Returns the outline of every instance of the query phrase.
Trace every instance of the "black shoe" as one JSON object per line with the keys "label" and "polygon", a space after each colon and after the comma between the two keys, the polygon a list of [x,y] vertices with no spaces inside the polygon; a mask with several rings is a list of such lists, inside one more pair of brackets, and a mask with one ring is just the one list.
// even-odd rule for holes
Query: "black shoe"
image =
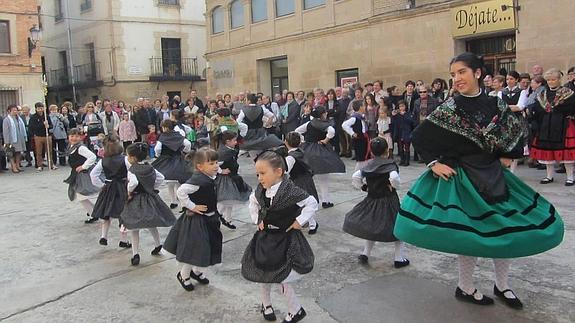
{"label": "black shoe", "polygon": [[572,186],[574,185],[574,181],[572,180],[566,180],[565,185],[566,186]]}
{"label": "black shoe", "polygon": [[89,219],[84,221],[85,224],[90,224],[98,221],[98,218],[91,218]]}
{"label": "black shoe", "polygon": [[456,289],[455,296],[458,300],[478,305],[493,305],[494,303],[493,299],[484,295],[481,299],[477,300],[474,296],[477,292],[476,288],[472,294],[468,294],[463,291],[458,287]]}
{"label": "black shoe", "polygon": [[293,323],[301,321],[307,314],[303,308],[302,306],[299,311],[295,314],[288,313],[288,315],[291,319],[289,321],[285,319],[281,322],[284,323]]}
{"label": "black shoe", "polygon": [[[503,300],[505,304],[514,309],[520,309],[524,308],[522,302],[518,299],[516,295],[511,289],[507,289],[502,291],[499,290],[495,284],[494,287],[494,293],[495,295]],[[514,298],[507,298],[505,295],[506,292],[510,292],[516,297]]]}
{"label": "black shoe", "polygon": [[[276,321],[277,319],[273,308],[271,305],[266,307],[262,304],[261,311],[265,320],[268,321]],[[269,314],[267,314],[266,315],[265,310],[270,309],[273,311]]]}
{"label": "black shoe", "polygon": [[330,208],[334,206],[334,204],[330,202],[323,202],[322,204],[322,208]]}
{"label": "black shoe", "polygon": [[402,261],[394,261],[394,267],[397,269],[408,266],[410,263],[411,262],[407,259],[403,259]]}
{"label": "black shoe", "polygon": [[560,167],[555,170],[555,172],[559,174],[563,174],[566,173],[566,169],[562,164]]}
{"label": "black shoe", "polygon": [[536,167],[537,170],[546,170],[546,166],[542,164],[538,164]]}
{"label": "black shoe", "polygon": [[190,280],[190,278],[185,279],[187,280],[182,279],[180,272],[178,272],[176,276],[182,287],[187,291],[193,291],[194,289],[194,288],[193,284],[186,285],[185,282],[191,281]]}
{"label": "black shoe", "polygon": [[358,260],[360,264],[364,265],[368,264],[368,256],[363,254],[358,256]]}
{"label": "black shoe", "polygon": [[203,276],[203,273],[195,274],[193,270],[191,270],[190,275],[191,278],[197,281],[201,284],[205,285],[209,284],[209,280]]}
{"label": "black shoe", "polygon": [[171,203],[170,205],[170,209],[176,209],[178,205],[179,204]]}
{"label": "black shoe", "polygon": [[164,246],[160,245],[156,247],[151,251],[151,255],[159,255],[161,250],[162,250],[162,247]]}
{"label": "black shoe", "polygon": [[107,240],[106,238],[102,238],[99,240],[99,244],[102,245],[107,246],[108,244]]}
{"label": "black shoe", "polygon": [[540,184],[548,184],[553,182],[554,181],[553,178],[550,178],[547,177],[543,178],[540,182]]}
{"label": "black shoe", "polygon": [[120,241],[119,243],[119,247],[124,248],[131,248],[132,246],[133,245],[129,242]]}
{"label": "black shoe", "polygon": [[311,228],[308,232],[308,234],[313,235],[317,233],[319,225],[317,222],[316,225],[312,230]]}
{"label": "black shoe", "polygon": [[140,262],[140,258],[139,254],[134,255],[131,259],[131,263],[134,267],[135,266],[139,265]]}
{"label": "black shoe", "polygon": [[220,221],[222,224],[223,225],[230,229],[235,230],[236,228],[235,224],[234,226],[231,222],[229,222],[222,217],[220,217]]}

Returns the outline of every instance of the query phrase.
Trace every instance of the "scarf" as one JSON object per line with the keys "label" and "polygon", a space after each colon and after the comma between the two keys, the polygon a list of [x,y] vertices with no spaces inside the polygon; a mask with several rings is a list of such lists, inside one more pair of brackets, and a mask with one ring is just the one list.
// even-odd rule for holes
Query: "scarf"
{"label": "scarf", "polygon": [[27,141],[27,136],[24,123],[23,124],[22,118],[21,118],[17,116],[18,120],[18,127],[17,127],[13,116],[9,116],[7,117],[10,122],[10,138],[11,142],[8,144],[16,144],[18,141],[18,135],[17,130],[21,131],[20,132],[20,134],[24,139],[24,141]]}

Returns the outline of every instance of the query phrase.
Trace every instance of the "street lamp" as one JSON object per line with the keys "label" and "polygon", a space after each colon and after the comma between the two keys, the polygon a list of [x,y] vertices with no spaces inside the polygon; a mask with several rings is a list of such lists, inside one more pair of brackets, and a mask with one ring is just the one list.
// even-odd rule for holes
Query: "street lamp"
{"label": "street lamp", "polygon": [[519,5],[515,6],[511,5],[507,5],[503,4],[502,6],[501,4],[501,9],[502,11],[506,11],[511,8],[514,9],[516,9],[518,12],[521,8],[521,6]]}
{"label": "street lamp", "polygon": [[29,57],[32,57],[32,52],[36,47],[37,43],[40,41],[41,37],[41,30],[34,24],[32,28],[29,30],[30,34],[28,38],[28,51]]}

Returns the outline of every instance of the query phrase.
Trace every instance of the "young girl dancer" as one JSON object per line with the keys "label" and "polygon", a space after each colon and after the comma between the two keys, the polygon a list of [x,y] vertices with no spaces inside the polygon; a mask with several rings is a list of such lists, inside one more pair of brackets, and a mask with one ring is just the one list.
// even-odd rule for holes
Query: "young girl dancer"
{"label": "young girl dancer", "polygon": [[80,194],[79,202],[87,212],[87,216],[91,218],[84,223],[93,223],[99,219],[90,216],[93,212],[94,205],[90,199],[91,196],[96,194],[100,191],[99,188],[93,185],[90,178],[90,171],[96,162],[97,158],[95,154],[86,147],[82,142],[82,135],[79,129],[75,128],[69,131],[68,135],[69,145],[68,152],[69,164],[71,168],[70,175],[64,182],[69,184],[68,195],[70,201],[75,200]]}
{"label": "young girl dancer", "polygon": [[368,192],[367,197],[346,214],[342,230],[352,235],[366,240],[364,250],[358,258],[361,264],[367,264],[372,249],[376,241],[385,242],[395,242],[395,258],[394,265],[396,269],[409,265],[409,261],[403,257],[403,242],[397,240],[393,233],[397,213],[400,207],[399,198],[397,192],[400,183],[399,168],[390,157],[387,140],[381,138],[374,138],[370,143],[371,150],[375,157],[370,163],[361,170],[356,171],[353,175],[353,186]]}
{"label": "young girl dancer", "polygon": [[191,175],[189,167],[184,158],[183,153],[188,153],[191,149],[191,142],[186,139],[178,132],[174,130],[175,122],[171,120],[165,120],[161,122],[162,132],[154,148],[157,159],[151,165],[162,174],[168,184],[168,192],[170,196],[170,208],[175,209],[178,205],[176,192],[180,184],[185,182]]}
{"label": "young girl dancer", "polygon": [[232,217],[232,210],[235,205],[241,205],[248,201],[252,188],[244,182],[243,178],[238,173],[239,169],[238,158],[239,152],[236,148],[238,135],[237,132],[227,130],[221,133],[221,143],[218,150],[218,156],[221,172],[216,178],[216,182],[218,201],[218,209],[222,216],[220,219],[223,225],[231,229],[236,229],[236,226],[231,223]]}
{"label": "young girl dancer", "polygon": [[[285,141],[285,145],[288,150],[286,158],[287,173],[294,184],[302,189],[315,198],[319,204],[319,199],[315,184],[313,180],[313,172],[304,160],[304,156],[303,151],[299,148],[301,141],[301,135],[295,131],[287,134]],[[309,234],[313,234],[317,233],[318,225],[313,216],[309,220]]]}
{"label": "young girl dancer", "polygon": [[148,158],[149,148],[147,144],[141,143],[136,143],[129,146],[126,151],[131,166],[128,171],[128,201],[120,217],[125,228],[130,230],[132,239],[132,253],[131,264],[135,266],[140,263],[139,248],[139,230],[145,228],[149,230],[155,242],[155,247],[150,254],[154,255],[158,255],[162,248],[159,233],[157,227],[168,227],[174,224],[175,218],[172,212],[159,196],[156,190],[164,182],[164,176],[156,170],[149,164],[144,161]]}
{"label": "young girl dancer", "polygon": [[313,269],[314,257],[313,252],[301,231],[301,227],[312,217],[316,210],[318,205],[314,197],[310,196],[285,176],[286,165],[284,159],[277,152],[267,151],[258,156],[255,166],[260,185],[250,197],[250,204],[249,208],[252,219],[258,226],[258,230],[246,249],[242,259],[242,276],[249,281],[262,283],[262,304],[261,311],[265,319],[269,321],[275,321],[276,317],[271,302],[271,284],[281,284],[281,293],[288,299],[288,314],[283,322],[298,322],[306,316],[306,312],[300,304],[294,290],[289,283],[293,282]]}
{"label": "young girl dancer", "polygon": [[215,180],[219,168],[218,163],[218,154],[213,150],[205,147],[190,153],[195,169],[194,173],[190,179],[178,189],[177,194],[180,201],[185,209],[185,213],[179,217],[176,223],[172,228],[165,241],[164,246],[165,250],[175,255],[178,262],[182,263],[182,267],[176,276],[181,285],[187,292],[194,289],[191,279],[197,280],[202,285],[210,282],[201,271],[203,267],[206,267],[221,263],[222,247],[222,234],[220,230],[220,221],[217,212],[217,192]]}
{"label": "young girl dancer", "polygon": [[301,147],[304,152],[304,159],[313,171],[319,184],[319,196],[323,209],[335,206],[329,199],[329,174],[334,173],[345,173],[345,166],[330,143],[330,139],[335,136],[335,130],[327,119],[327,110],[322,106],[317,106],[312,111],[313,120],[298,127],[295,131],[304,135],[305,141]]}
{"label": "young girl dancer", "polygon": [[[103,219],[101,231],[100,245],[108,245],[107,237],[110,225],[110,218],[119,218],[122,212],[127,199],[127,169],[131,168],[127,158],[122,155],[123,148],[119,140],[116,136],[112,135],[104,140],[104,158],[97,163],[90,174],[91,180],[94,185],[101,188],[98,198],[94,206],[94,210],[92,214],[93,218]],[[122,231],[119,246],[123,248],[130,248],[131,244],[127,240],[127,233]],[[102,172],[106,181],[101,179]]]}
{"label": "young girl dancer", "polygon": [[354,112],[349,119],[342,123],[342,129],[352,137],[352,146],[354,150],[356,163],[355,171],[360,170],[364,167],[371,157],[371,154],[369,150],[369,144],[368,125],[364,118],[365,108],[361,101],[353,101],[352,106]]}

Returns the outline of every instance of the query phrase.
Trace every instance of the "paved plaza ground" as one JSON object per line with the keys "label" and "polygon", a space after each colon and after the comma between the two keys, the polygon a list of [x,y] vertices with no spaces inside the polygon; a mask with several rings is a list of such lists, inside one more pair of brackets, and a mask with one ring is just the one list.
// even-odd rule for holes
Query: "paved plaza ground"
{"label": "paved plaza ground", "polygon": [[[174,256],[164,251],[161,257],[150,256],[154,243],[147,231],[141,231],[141,264],[136,267],[130,265],[131,251],[118,248],[118,230],[111,228],[108,247],[99,246],[99,224],[83,224],[86,217],[79,204],[68,201],[63,181],[70,169],[64,167],[56,171],[37,174],[30,167],[21,175],[0,174],[0,322],[264,322],[259,312],[260,297],[259,286],[243,279],[240,274],[240,258],[255,229],[248,220],[247,207],[239,208],[235,214],[238,229],[234,231],[222,228],[224,236],[223,264],[209,271],[210,285],[197,287],[193,292],[183,291],[175,277],[179,268]],[[361,200],[364,193],[351,189],[350,180],[354,163],[346,158],[348,174],[333,176],[332,194],[336,207],[318,212],[319,232],[308,238],[316,256],[315,270],[294,285],[308,314],[306,322],[575,322],[575,189],[563,187],[564,174],[557,175],[555,184],[542,186],[537,183],[544,172],[521,167],[517,174],[555,204],[566,224],[565,240],[560,246],[544,254],[512,261],[509,283],[525,304],[525,310],[515,312],[496,300],[496,306],[482,307],[457,302],[453,296],[457,280],[457,256],[433,252],[409,246],[406,251],[412,265],[399,270],[393,268],[393,244],[376,244],[369,266],[359,266],[356,256],[364,244],[361,240],[342,232],[341,228],[345,213]],[[492,260],[481,259],[475,277],[479,289],[491,297],[494,276]],[[420,165],[401,169],[402,184],[401,197],[425,168]],[[251,159],[241,158],[241,171],[248,183],[255,185],[256,180]],[[285,316],[287,304],[276,289],[271,297],[279,320]],[[165,228],[159,231],[164,239],[169,229]]]}

